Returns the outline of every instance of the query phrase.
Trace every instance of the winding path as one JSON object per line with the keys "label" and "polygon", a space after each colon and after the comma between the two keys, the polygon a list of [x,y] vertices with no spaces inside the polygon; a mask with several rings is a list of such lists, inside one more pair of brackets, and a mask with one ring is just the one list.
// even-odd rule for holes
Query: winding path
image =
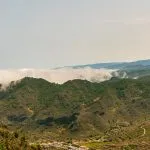
{"label": "winding path", "polygon": [[143,134],[140,136],[145,136],[146,132],[146,129],[141,126],[140,128],[143,129]]}

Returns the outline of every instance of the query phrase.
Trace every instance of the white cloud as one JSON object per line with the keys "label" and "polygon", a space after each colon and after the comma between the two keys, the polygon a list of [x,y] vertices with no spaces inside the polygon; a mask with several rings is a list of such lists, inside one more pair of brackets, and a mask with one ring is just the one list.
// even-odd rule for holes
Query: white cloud
{"label": "white cloud", "polygon": [[93,69],[89,67],[84,67],[86,68],[80,68],[76,69],[70,68],[50,69],[51,70],[45,69],[27,69],[9,70],[0,70],[0,83],[4,86],[2,87],[7,87],[10,83],[12,81],[16,81],[26,77],[42,78],[50,82],[53,82],[61,84],[69,80],[78,79],[84,79],[89,81],[100,82],[105,80],[109,80],[112,76],[112,72],[114,72],[114,70],[102,69]]}

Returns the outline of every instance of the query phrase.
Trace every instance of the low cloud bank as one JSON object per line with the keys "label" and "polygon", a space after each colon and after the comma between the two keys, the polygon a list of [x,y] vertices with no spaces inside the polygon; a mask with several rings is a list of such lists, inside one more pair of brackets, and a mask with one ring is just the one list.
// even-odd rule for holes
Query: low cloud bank
{"label": "low cloud bank", "polygon": [[50,69],[27,69],[9,70],[0,70],[0,83],[1,83],[3,87],[7,87],[10,83],[12,81],[17,81],[25,77],[43,78],[44,79],[50,82],[54,82],[59,84],[63,84],[65,82],[69,80],[78,79],[84,79],[93,82],[101,82],[107,80],[109,80],[113,75],[111,74],[114,74],[115,70],[103,69],[93,69],[89,67],[84,67],[86,68],[79,68],[75,69],[71,68]]}

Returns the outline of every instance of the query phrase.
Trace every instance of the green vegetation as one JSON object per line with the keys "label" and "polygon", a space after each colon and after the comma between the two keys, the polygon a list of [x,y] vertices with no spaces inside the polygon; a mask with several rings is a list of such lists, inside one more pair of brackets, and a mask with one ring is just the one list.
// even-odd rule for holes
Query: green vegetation
{"label": "green vegetation", "polygon": [[[50,140],[60,140],[66,141],[69,139],[83,140],[88,139],[92,139],[91,143],[87,143],[89,147],[103,146],[103,142],[117,142],[130,141],[141,137],[143,130],[139,126],[144,122],[149,122],[150,116],[150,78],[149,76],[143,77],[136,80],[130,79],[124,79],[112,78],[111,80],[100,83],[92,83],[85,80],[77,80],[69,81],[61,85],[48,82],[42,79],[25,78],[16,84],[12,82],[10,86],[4,91],[0,90],[0,117],[2,122],[14,130],[14,129],[26,134],[30,141],[32,142],[49,139]],[[148,124],[145,128],[147,133],[145,136],[144,140],[148,141],[149,137],[150,126]],[[4,149],[6,143],[3,142],[0,146],[0,149]],[[25,140],[19,136],[19,140],[23,142],[26,147]],[[8,136],[15,140],[14,135]],[[36,148],[39,146],[35,145],[31,148]],[[12,140],[11,143],[16,142]],[[129,149],[128,147],[123,149]]]}
{"label": "green vegetation", "polygon": [[41,150],[41,147],[39,145],[35,146],[30,146],[27,141],[25,136],[24,135],[20,135],[16,132],[11,132],[8,128],[7,126],[1,124],[0,127],[0,150]]}

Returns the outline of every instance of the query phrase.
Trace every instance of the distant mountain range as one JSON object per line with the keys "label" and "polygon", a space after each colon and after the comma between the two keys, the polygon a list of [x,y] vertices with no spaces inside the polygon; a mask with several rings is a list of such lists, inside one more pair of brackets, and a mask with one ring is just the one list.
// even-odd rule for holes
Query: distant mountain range
{"label": "distant mountain range", "polygon": [[69,80],[79,79],[86,80],[93,82],[100,82],[111,79],[112,77],[127,78],[133,78],[135,79],[143,76],[147,76],[150,75],[150,60],[140,60],[142,61],[130,62],[125,62],[107,63],[103,63],[91,64],[76,66],[65,67],[53,69],[33,69],[35,68],[29,69],[18,69],[0,70],[0,82],[4,88],[5,87],[7,86],[13,81],[17,81],[25,77],[29,77],[40,78],[47,80],[47,81],[56,83],[61,84]]}
{"label": "distant mountain range", "polygon": [[115,76],[123,78],[136,78],[144,76],[150,75],[150,59],[146,60],[142,60],[131,62],[123,62],[107,63],[103,63],[89,64],[85,65],[73,66],[73,68],[82,68],[89,67],[95,69],[101,69],[101,68],[117,70],[113,74],[112,72],[112,76]]}
{"label": "distant mountain range", "polygon": [[96,69],[104,68],[111,69],[122,69],[120,70],[128,69],[140,69],[144,67],[146,67],[150,68],[150,59],[146,60],[142,60],[131,62],[118,62],[102,63],[91,64],[83,65],[73,66],[73,68],[79,68],[90,67]]}

